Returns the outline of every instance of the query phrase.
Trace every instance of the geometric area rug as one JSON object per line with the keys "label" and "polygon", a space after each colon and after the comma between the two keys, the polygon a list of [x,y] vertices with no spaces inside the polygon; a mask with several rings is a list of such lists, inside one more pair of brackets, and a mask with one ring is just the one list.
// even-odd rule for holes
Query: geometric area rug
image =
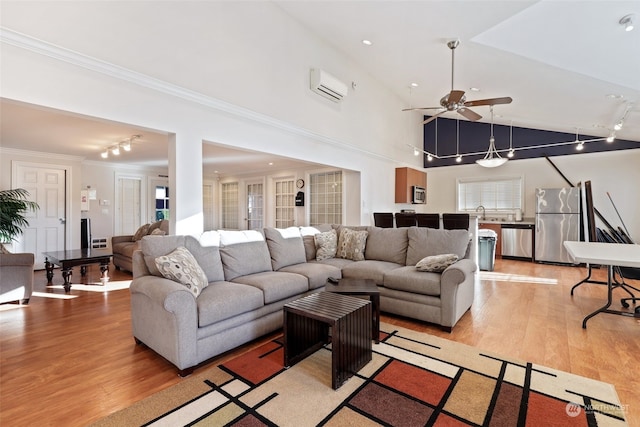
{"label": "geometric area rug", "polygon": [[183,426],[187,425],[202,426],[372,426],[376,425],[399,426],[626,426],[624,412],[614,387],[609,384],[484,351],[459,343],[391,325],[381,324],[380,344],[373,344],[373,360],[335,391],[331,387],[331,353],[330,345],[319,350],[288,369],[283,369],[283,349],[280,337],[218,366],[203,370],[174,386],[100,420],[94,426]]}

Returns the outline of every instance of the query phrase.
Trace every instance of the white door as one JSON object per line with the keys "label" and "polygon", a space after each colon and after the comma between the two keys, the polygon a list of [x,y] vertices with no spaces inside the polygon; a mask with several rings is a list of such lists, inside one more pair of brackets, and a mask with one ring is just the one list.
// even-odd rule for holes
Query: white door
{"label": "white door", "polygon": [[142,192],[143,186],[141,177],[123,176],[118,176],[116,188],[116,214],[115,235],[132,235],[143,223],[143,203],[142,205],[143,196]]}
{"label": "white door", "polygon": [[25,165],[17,164],[14,169],[15,188],[22,188],[30,192],[30,200],[37,202],[40,208],[35,212],[30,212],[25,215],[29,224],[22,235],[14,246],[14,252],[24,252],[35,253],[35,269],[43,269],[45,258],[42,252],[64,250],[65,246],[66,216],[65,210],[66,194],[66,172],[65,167]]}
{"label": "white door", "polygon": [[261,230],[263,227],[264,197],[263,182],[251,183],[247,184],[247,230]]}

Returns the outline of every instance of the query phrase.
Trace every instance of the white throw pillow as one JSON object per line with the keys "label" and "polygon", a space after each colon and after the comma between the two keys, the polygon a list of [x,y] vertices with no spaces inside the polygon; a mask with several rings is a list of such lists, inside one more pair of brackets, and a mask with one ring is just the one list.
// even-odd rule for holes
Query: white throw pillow
{"label": "white throw pillow", "polygon": [[155,258],[155,263],[162,276],[179,283],[185,286],[195,297],[199,296],[201,292],[208,284],[207,278],[204,272],[192,255],[185,247],[180,246],[171,253]]}
{"label": "white throw pillow", "polygon": [[420,271],[429,272],[435,272],[439,273],[444,271],[448,267],[453,264],[459,259],[458,255],[454,254],[442,254],[440,255],[428,256],[420,260],[416,265],[416,269]]}

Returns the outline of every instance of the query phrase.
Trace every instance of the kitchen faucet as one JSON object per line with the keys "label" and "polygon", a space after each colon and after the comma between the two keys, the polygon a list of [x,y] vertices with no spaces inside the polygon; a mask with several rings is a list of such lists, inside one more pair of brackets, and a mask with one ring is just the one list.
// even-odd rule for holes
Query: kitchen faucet
{"label": "kitchen faucet", "polygon": [[483,205],[479,205],[476,209],[475,211],[478,212],[481,208],[482,210],[482,214],[481,219],[484,220],[485,218],[485,207]]}

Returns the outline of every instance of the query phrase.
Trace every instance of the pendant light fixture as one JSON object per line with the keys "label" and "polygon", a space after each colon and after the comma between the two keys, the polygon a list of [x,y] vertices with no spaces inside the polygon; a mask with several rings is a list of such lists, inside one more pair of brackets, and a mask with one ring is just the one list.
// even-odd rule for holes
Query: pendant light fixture
{"label": "pendant light fixture", "polygon": [[490,168],[497,167],[502,165],[509,160],[500,156],[495,147],[495,140],[493,130],[493,123],[494,119],[493,110],[493,106],[490,107],[491,115],[491,132],[488,151],[483,159],[476,160],[476,163],[484,167]]}

